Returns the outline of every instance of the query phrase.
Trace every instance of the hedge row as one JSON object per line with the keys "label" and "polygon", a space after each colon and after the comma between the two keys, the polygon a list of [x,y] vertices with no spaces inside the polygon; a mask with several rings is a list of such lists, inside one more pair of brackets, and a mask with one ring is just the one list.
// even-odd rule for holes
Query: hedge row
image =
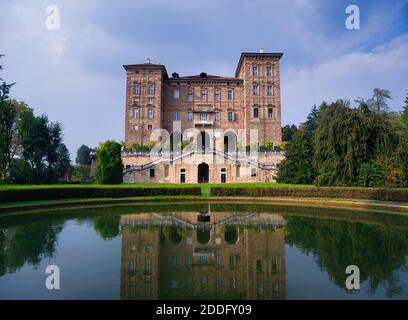
{"label": "hedge row", "polygon": [[113,187],[95,188],[79,188],[68,188],[49,188],[27,189],[10,189],[0,190],[0,202],[30,201],[41,200],[52,200],[76,198],[116,198],[123,197],[146,196],[179,195],[201,195],[201,188],[197,187],[191,188],[129,188],[117,188]]}
{"label": "hedge row", "polygon": [[215,187],[211,189],[211,196],[248,196],[271,197],[310,197],[333,198],[365,199],[372,200],[407,202],[408,202],[408,189],[375,188],[364,188],[342,187],[322,187],[300,188],[261,188],[241,187],[233,188]]}

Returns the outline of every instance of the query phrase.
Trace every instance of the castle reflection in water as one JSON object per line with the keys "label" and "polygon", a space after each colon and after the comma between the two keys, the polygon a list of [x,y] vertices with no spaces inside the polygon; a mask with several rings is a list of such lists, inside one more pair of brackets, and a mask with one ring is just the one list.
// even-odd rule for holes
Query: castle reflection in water
{"label": "castle reflection in water", "polygon": [[209,207],[208,212],[177,212],[165,214],[146,213],[122,216],[121,299],[285,299],[285,293],[284,226],[286,221],[277,214],[216,212],[212,214]]}

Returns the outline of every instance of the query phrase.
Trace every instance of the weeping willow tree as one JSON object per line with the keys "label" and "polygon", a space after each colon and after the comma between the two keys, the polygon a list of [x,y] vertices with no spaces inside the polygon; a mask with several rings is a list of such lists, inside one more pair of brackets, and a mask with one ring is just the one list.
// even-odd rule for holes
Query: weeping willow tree
{"label": "weeping willow tree", "polygon": [[369,174],[372,167],[373,175],[378,173],[377,167],[381,168],[382,179],[377,179],[378,183],[383,185],[387,178],[394,181],[395,186],[403,186],[406,177],[397,160],[397,152],[402,143],[403,127],[398,115],[386,111],[380,98],[380,102],[359,100],[359,106],[353,109],[347,101],[340,100],[330,105],[321,112],[315,136],[313,163],[317,173],[316,184],[337,186],[358,185],[360,181],[366,181],[361,178],[361,174]]}

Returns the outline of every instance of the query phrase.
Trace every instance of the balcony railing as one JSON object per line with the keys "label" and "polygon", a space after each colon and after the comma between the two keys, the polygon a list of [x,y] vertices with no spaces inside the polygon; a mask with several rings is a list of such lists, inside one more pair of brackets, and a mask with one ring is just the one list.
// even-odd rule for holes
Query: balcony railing
{"label": "balcony railing", "polygon": [[205,125],[209,126],[213,126],[214,124],[214,120],[194,120],[194,125],[202,125],[207,126]]}

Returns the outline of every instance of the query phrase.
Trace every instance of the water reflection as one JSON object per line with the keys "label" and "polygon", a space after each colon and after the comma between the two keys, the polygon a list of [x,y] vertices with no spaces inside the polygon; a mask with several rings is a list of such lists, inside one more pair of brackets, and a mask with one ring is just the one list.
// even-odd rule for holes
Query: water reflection
{"label": "water reflection", "polygon": [[155,213],[126,215],[121,218],[122,236],[121,286],[121,298],[126,299],[285,299],[285,255],[284,251],[285,237],[283,227],[286,223],[282,216],[277,214],[239,214],[228,212],[207,213],[187,212],[178,212],[171,214],[159,214]]}
{"label": "water reflection", "polygon": [[[359,211],[246,204],[176,204],[117,206],[66,210],[0,217],[0,299],[8,298],[68,298],[179,299],[233,299],[352,298],[408,298],[408,216]],[[61,267],[63,288],[54,292],[44,289],[45,267],[51,263]],[[361,290],[350,292],[345,287],[347,265],[356,265],[360,268]]]}

